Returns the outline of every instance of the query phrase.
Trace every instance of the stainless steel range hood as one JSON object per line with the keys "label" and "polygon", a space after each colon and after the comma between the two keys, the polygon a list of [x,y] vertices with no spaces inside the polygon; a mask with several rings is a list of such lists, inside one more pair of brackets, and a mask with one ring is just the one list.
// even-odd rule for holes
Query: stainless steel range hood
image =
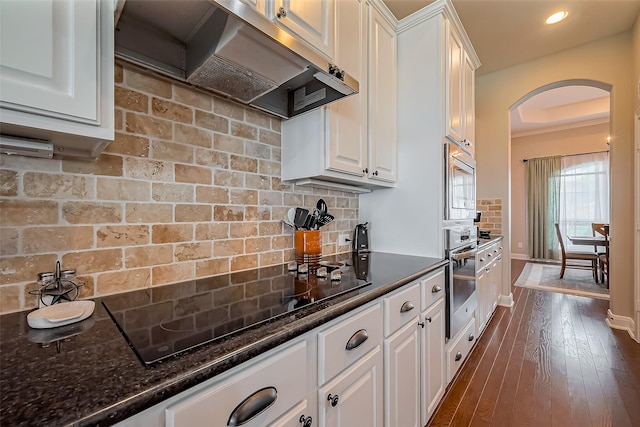
{"label": "stainless steel range hood", "polygon": [[163,0],[159,1],[139,0],[127,0],[117,23],[115,36],[116,56],[197,86],[226,96],[284,118],[289,118],[359,91],[358,82],[314,49],[292,36],[266,17],[239,0]]}

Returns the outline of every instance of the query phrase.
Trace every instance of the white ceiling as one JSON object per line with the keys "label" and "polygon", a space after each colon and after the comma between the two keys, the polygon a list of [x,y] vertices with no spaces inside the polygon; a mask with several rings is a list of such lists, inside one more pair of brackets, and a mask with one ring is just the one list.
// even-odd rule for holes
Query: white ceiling
{"label": "white ceiling", "polygon": [[590,125],[609,122],[610,99],[608,91],[598,88],[583,86],[566,86],[545,91],[530,98],[511,112],[511,131],[512,137],[516,137]]}
{"label": "white ceiling", "polygon": [[[526,62],[600,39],[631,30],[640,10],[640,0],[453,0],[453,4],[482,64],[476,72],[478,76]],[[546,130],[561,126],[565,127],[592,124],[596,121],[608,120],[608,92],[606,96],[607,112],[593,113],[604,105],[602,90],[584,87],[555,89],[533,97],[512,113],[512,133],[534,133],[535,129]],[[401,19],[429,4],[433,0],[382,0],[397,18]],[[547,25],[543,22],[551,13],[565,9],[570,13],[566,20],[554,25]]]}

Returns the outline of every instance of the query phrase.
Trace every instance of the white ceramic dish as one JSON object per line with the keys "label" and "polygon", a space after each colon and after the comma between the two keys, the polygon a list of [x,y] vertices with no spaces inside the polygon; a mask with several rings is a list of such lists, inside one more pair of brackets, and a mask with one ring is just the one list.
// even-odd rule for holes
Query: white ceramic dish
{"label": "white ceramic dish", "polygon": [[91,316],[95,308],[95,301],[74,301],[68,302],[60,303],[35,310],[31,312],[27,315],[27,320],[30,327],[38,329],[51,328],[62,326],[81,321]]}

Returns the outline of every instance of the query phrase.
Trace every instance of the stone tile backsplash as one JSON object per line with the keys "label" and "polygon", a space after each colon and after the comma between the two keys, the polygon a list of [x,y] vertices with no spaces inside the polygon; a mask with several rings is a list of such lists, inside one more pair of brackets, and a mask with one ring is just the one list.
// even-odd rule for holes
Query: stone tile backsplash
{"label": "stone tile backsplash", "polygon": [[293,259],[293,232],[281,222],[290,207],[301,206],[313,208],[320,197],[324,198],[336,220],[322,229],[324,255],[348,251],[349,247],[337,247],[338,235],[352,232],[358,217],[358,196],[351,193],[296,186],[280,182],[280,119],[156,75],[123,62],[117,62],[115,96],[116,138],[96,161],[0,156],[0,314],[37,307],[37,298],[27,292],[36,288],[37,272],[52,271],[58,259],[65,269],[76,269],[77,275],[85,284],[81,289],[81,297],[86,298],[236,271],[284,263]]}
{"label": "stone tile backsplash", "polygon": [[502,235],[502,199],[478,199],[476,205],[478,211],[482,212],[481,221],[476,224],[480,230],[489,230],[492,237],[496,237]]}

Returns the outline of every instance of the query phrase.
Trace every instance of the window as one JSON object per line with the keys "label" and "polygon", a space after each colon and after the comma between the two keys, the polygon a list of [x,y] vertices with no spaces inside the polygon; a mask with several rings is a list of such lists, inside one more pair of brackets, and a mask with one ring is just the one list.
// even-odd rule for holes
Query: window
{"label": "window", "polygon": [[[591,223],[609,223],[609,152],[603,152],[568,156],[563,156],[561,162],[560,193],[560,204],[559,223],[563,235],[592,235]],[[570,251],[584,251],[585,247],[573,246],[570,241],[566,241],[566,249]]]}

